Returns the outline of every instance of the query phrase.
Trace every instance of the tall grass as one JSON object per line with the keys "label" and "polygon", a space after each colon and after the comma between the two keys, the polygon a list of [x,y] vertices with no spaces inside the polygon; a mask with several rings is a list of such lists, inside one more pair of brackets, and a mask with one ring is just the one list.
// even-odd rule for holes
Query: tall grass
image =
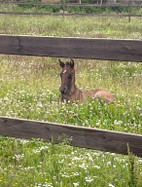
{"label": "tall grass", "polygon": [[83,17],[79,16],[75,17],[65,17],[64,22],[62,16],[57,16],[59,17],[53,16],[24,16],[4,15],[0,15],[0,33],[7,34],[20,34],[33,35],[54,36],[77,37],[109,38],[113,38],[136,39],[142,39],[141,31],[142,29],[141,18],[132,18],[132,22],[128,23],[128,18],[116,17],[109,18],[101,17]]}
{"label": "tall grass", "polygon": [[133,184],[137,184],[137,187],[141,187],[142,181],[142,176],[141,175],[142,171],[141,162],[142,164],[142,159],[135,158],[135,162],[138,165],[139,171],[135,176],[134,180],[131,179],[132,175],[131,162],[132,164],[131,158],[125,156],[107,153],[96,151],[77,148],[73,147],[69,145],[65,145],[64,142],[56,146],[52,140],[51,144],[36,140],[38,141],[33,140],[31,141],[16,139],[0,138],[1,151],[0,154],[0,186],[5,187],[11,186],[38,187],[51,187],[55,186],[60,187],[60,186],[65,187],[69,186],[72,187],[77,186],[86,187],[84,186],[92,187],[96,186],[105,187],[116,187],[131,186],[132,182],[135,181]]}
{"label": "tall grass", "polygon": [[[116,97],[116,101],[112,103],[102,105],[91,98],[85,103],[79,105],[75,103],[64,104],[60,102],[60,95],[59,91],[60,79],[60,69],[58,63],[58,59],[54,58],[0,55],[0,102],[1,106],[0,111],[0,116],[18,117],[22,118],[57,122],[90,127],[94,127],[142,134],[142,90],[141,86],[142,78],[142,63],[137,63],[89,60],[75,59],[76,79],[76,86],[84,90],[99,88],[104,88],[114,93]],[[115,187],[132,186],[133,184],[138,187],[142,187],[142,159],[132,156],[134,155],[125,156],[78,148],[66,144],[66,139],[58,145],[54,145],[54,139],[50,144],[37,140],[33,140],[29,141],[25,140],[5,138],[0,136],[0,187],[18,186],[16,187],[39,186],[70,187],[74,186],[103,187]],[[120,38],[126,38],[141,39],[142,35],[141,30],[142,26],[141,19],[137,18],[132,19],[132,23],[128,23],[126,18],[91,18],[89,17],[65,18],[64,23],[61,17],[5,16],[0,16],[0,32],[10,34],[66,36]],[[66,59],[61,60],[66,61]]]}

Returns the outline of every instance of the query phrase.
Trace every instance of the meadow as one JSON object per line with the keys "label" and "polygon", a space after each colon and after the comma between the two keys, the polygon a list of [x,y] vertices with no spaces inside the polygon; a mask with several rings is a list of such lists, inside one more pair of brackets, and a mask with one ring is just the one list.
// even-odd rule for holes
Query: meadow
{"label": "meadow", "polygon": [[[0,116],[5,116],[55,122],[90,127],[142,134],[142,88],[141,84],[142,80],[142,64],[135,62],[126,62],[106,61],[75,59],[76,79],[76,83],[77,87],[83,90],[102,88],[109,90],[116,96],[116,101],[112,103],[102,105],[90,98],[87,102],[79,105],[75,102],[67,104],[60,102],[60,95],[59,91],[60,81],[60,69],[57,58],[0,55],[0,60],[1,64],[0,69]],[[106,153],[98,151],[72,147],[70,141],[62,136],[63,142],[58,145],[54,144],[54,140],[50,143],[46,143],[41,140],[26,140],[4,137],[0,136],[0,186],[4,187],[15,186],[36,186],[57,186],[66,187],[71,186],[124,187],[122,186],[138,187],[142,187],[142,159],[135,156],[129,153],[129,156],[120,155],[112,153]],[[127,18],[102,18],[80,17],[64,17],[66,18],[47,16],[17,16],[0,15],[0,34],[7,34],[33,35],[54,36],[90,37],[105,38],[142,39],[142,23],[141,18],[133,18],[129,24]],[[61,59],[65,61],[69,59]]]}

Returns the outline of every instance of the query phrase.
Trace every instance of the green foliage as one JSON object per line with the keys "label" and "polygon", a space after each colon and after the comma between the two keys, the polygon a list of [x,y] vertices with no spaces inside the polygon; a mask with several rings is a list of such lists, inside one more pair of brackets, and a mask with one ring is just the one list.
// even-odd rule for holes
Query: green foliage
{"label": "green foliage", "polygon": [[[60,12],[63,8],[63,7],[58,5],[54,6],[48,5],[47,6],[43,5],[27,5],[21,4],[17,5],[9,4],[2,4],[4,5],[0,5],[0,9],[1,11],[5,11],[24,12],[39,12],[43,13],[46,12],[51,12],[55,13]],[[129,7],[103,7],[83,6],[66,6],[65,9],[67,11],[70,13],[80,13],[95,14],[99,14],[114,13],[118,14],[129,13]],[[142,8],[140,7],[131,7],[131,13],[134,14],[141,14],[142,12]],[[37,0],[32,0],[35,2],[40,2]],[[68,3],[67,1],[66,3]]]}
{"label": "green foliage", "polygon": [[[49,6],[37,5],[38,6],[34,5],[18,5],[17,10],[19,11],[23,11],[27,12],[25,11],[36,12],[51,12],[55,13],[60,11],[62,8],[63,7],[56,5],[58,6],[54,6],[48,5]],[[16,7],[14,8],[15,10],[16,12]]]}
{"label": "green foliage", "polygon": [[[81,187],[90,186],[90,187],[97,186],[111,187],[114,186],[127,186],[131,187],[129,173],[130,161],[132,164],[130,157],[119,155],[112,153],[103,153],[103,152],[77,148],[67,145],[63,143],[56,145],[53,139],[51,143],[42,142],[41,140],[23,140],[19,139],[9,138],[0,137],[0,143],[1,147],[0,156],[0,185],[5,187],[10,186],[36,186],[41,187],[48,186],[52,187],[53,186],[57,187],[60,186],[83,186]],[[139,187],[142,185],[141,181],[142,178],[140,174],[142,172],[142,168],[140,164],[142,161],[142,159],[135,159],[135,163],[139,172],[137,174],[139,181],[137,186]]]}
{"label": "green foliage", "polygon": [[[129,12],[129,8],[127,7],[90,7],[86,6],[88,7],[70,6],[72,7],[68,6],[64,9],[70,13],[83,13],[94,14],[111,13],[118,13],[116,14],[123,13],[127,13]],[[39,12],[60,12],[58,11],[62,10],[62,6],[53,6],[47,5],[49,6],[36,5],[38,6],[32,5],[18,5],[17,9],[21,8],[21,11],[31,10],[32,12],[32,8],[34,12],[38,11]],[[131,10],[133,14],[137,14],[137,12],[139,12],[141,8],[137,7],[133,8],[131,8]]]}
{"label": "green foliage", "polygon": [[139,179],[140,181],[139,174],[139,168],[137,164],[137,157],[135,157],[135,156],[130,150],[129,144],[128,146],[128,153],[129,167],[129,186],[132,187],[140,187],[141,183],[140,185]]}

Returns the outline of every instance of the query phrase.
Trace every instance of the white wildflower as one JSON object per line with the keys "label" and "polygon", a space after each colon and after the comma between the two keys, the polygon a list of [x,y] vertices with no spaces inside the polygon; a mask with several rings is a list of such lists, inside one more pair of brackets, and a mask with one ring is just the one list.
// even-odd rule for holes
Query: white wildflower
{"label": "white wildflower", "polygon": [[81,160],[81,158],[79,157],[75,157],[77,156],[73,157],[72,161],[77,160]]}
{"label": "white wildflower", "polygon": [[108,186],[111,187],[116,187],[114,185],[110,183]]}
{"label": "white wildflower", "polygon": [[15,155],[14,154],[13,159],[15,159],[19,161],[21,157],[22,159],[24,156],[24,154],[20,154],[22,155]]}
{"label": "white wildflower", "polygon": [[93,182],[91,181],[95,180],[90,177],[85,177],[86,182]]}
{"label": "white wildflower", "polygon": [[93,166],[98,169],[102,168],[101,167],[97,165]]}
{"label": "white wildflower", "polygon": [[73,183],[74,186],[79,186],[79,182],[75,182],[77,183]]}

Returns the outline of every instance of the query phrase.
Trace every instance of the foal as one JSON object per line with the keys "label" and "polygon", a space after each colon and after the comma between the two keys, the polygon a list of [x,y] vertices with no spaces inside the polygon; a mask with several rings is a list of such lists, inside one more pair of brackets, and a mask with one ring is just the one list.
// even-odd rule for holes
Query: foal
{"label": "foal", "polygon": [[87,98],[90,97],[98,99],[100,102],[102,99],[106,102],[110,102],[115,100],[114,96],[108,91],[103,89],[99,89],[87,91],[82,91],[77,88],[75,84],[75,77],[74,60],[73,62],[72,58],[70,62],[63,63],[59,58],[59,63],[62,69],[62,71],[60,75],[61,77],[61,83],[60,90],[62,98],[62,101],[66,100],[64,101],[68,102],[69,100],[71,101],[78,100],[76,101],[82,102],[86,101]]}

